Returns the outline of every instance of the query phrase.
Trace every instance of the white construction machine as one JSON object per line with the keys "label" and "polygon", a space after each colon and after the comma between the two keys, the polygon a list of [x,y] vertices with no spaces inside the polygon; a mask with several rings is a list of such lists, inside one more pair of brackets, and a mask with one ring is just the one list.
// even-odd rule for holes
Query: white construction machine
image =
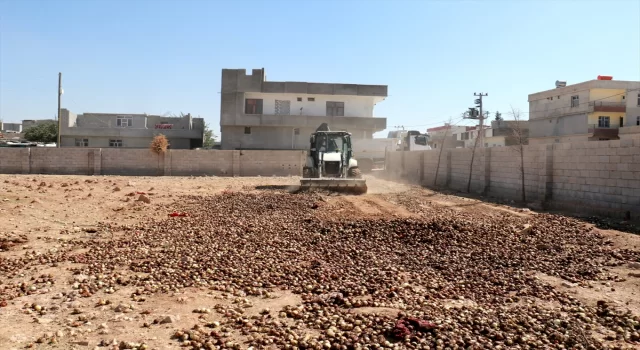
{"label": "white construction machine", "polygon": [[311,188],[324,189],[336,192],[344,192],[360,194],[367,192],[366,180],[362,178],[358,163],[353,157],[353,152],[351,140],[351,134],[345,131],[331,131],[326,123],[322,123],[310,137],[310,148],[305,165],[303,168],[303,177],[300,184],[302,190]]}

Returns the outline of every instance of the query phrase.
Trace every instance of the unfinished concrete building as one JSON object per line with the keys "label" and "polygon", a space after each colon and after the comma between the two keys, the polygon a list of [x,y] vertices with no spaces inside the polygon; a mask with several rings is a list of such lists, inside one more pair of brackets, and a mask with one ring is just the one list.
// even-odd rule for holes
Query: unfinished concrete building
{"label": "unfinished concrete building", "polygon": [[60,135],[62,147],[86,147],[105,148],[109,147],[124,148],[148,148],[153,138],[157,135],[162,134],[166,136],[172,149],[191,149],[203,146],[204,118],[192,118],[190,114],[179,117],[169,117],[156,115],[117,113],[91,113],[75,114],[66,109],[61,109],[61,130]]}
{"label": "unfinished concrete building", "polygon": [[344,130],[352,133],[354,140],[372,138],[373,133],[386,129],[386,118],[374,117],[374,106],[387,97],[387,85],[366,85],[350,84],[266,81],[265,69],[253,69],[252,74],[247,75],[245,69],[222,69],[220,131],[221,129],[221,147],[226,150],[241,149],[268,149],[272,150],[297,149],[308,149],[310,135],[321,123],[327,123],[332,130]]}

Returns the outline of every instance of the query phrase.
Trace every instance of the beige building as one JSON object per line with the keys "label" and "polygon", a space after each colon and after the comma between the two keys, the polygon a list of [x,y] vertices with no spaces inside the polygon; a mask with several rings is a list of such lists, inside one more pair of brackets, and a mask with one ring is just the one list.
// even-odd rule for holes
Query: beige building
{"label": "beige building", "polygon": [[[536,93],[529,95],[529,118],[530,144],[537,144],[571,142],[607,140],[618,140],[621,134],[628,135],[632,133],[640,133],[640,82],[608,80],[612,77],[598,77],[598,79],[571,85],[559,84],[553,89]],[[628,127],[628,130],[620,130]]]}
{"label": "beige building", "polygon": [[201,147],[203,143],[204,123],[203,118],[192,118],[190,114],[180,117],[167,117],[156,115],[117,113],[93,113],[75,114],[65,109],[61,109],[61,130],[60,135],[62,147],[81,147],[104,148],[110,147],[119,148],[148,148],[154,136],[161,134],[166,136],[172,149],[190,149]]}

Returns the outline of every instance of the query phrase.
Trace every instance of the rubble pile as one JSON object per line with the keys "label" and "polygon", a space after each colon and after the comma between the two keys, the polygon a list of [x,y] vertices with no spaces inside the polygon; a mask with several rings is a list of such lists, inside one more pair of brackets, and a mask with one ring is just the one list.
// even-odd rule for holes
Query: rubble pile
{"label": "rubble pile", "polygon": [[[539,280],[538,273],[562,278],[570,283],[584,284],[591,280],[614,280],[618,277],[608,272],[607,267],[640,261],[640,253],[627,250],[613,249],[606,240],[579,221],[560,216],[542,214],[523,219],[508,215],[488,217],[445,210],[425,210],[416,218],[393,219],[342,217],[327,208],[319,194],[251,193],[227,192],[211,198],[187,197],[170,211],[187,214],[118,228],[128,232],[121,238],[110,240],[78,240],[73,243],[76,248],[85,248],[81,254],[55,255],[83,265],[74,272],[91,277],[76,286],[88,296],[123,285],[137,285],[140,294],[169,293],[189,287],[199,287],[239,297],[253,296],[267,298],[277,290],[289,290],[303,297],[303,304],[250,316],[242,308],[228,309],[220,307],[212,309],[224,316],[224,322],[199,324],[172,334],[175,341],[193,349],[254,348],[352,349],[356,348],[465,349],[536,348],[575,349],[632,348],[640,345],[640,317],[620,311],[605,302],[591,307]],[[127,278],[118,276],[114,271],[126,266],[135,274]],[[558,304],[558,308],[544,307],[545,302]]]}

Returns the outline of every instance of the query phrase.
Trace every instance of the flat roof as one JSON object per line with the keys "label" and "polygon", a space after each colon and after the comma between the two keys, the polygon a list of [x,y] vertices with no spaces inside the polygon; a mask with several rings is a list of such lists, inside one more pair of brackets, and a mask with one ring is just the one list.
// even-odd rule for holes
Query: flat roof
{"label": "flat roof", "polygon": [[595,89],[631,89],[640,87],[640,81],[608,80],[599,80],[596,79],[565,86],[565,87],[556,88],[534,93],[528,96],[528,101],[530,102],[535,100],[544,99],[548,97],[573,93],[586,90]]}

